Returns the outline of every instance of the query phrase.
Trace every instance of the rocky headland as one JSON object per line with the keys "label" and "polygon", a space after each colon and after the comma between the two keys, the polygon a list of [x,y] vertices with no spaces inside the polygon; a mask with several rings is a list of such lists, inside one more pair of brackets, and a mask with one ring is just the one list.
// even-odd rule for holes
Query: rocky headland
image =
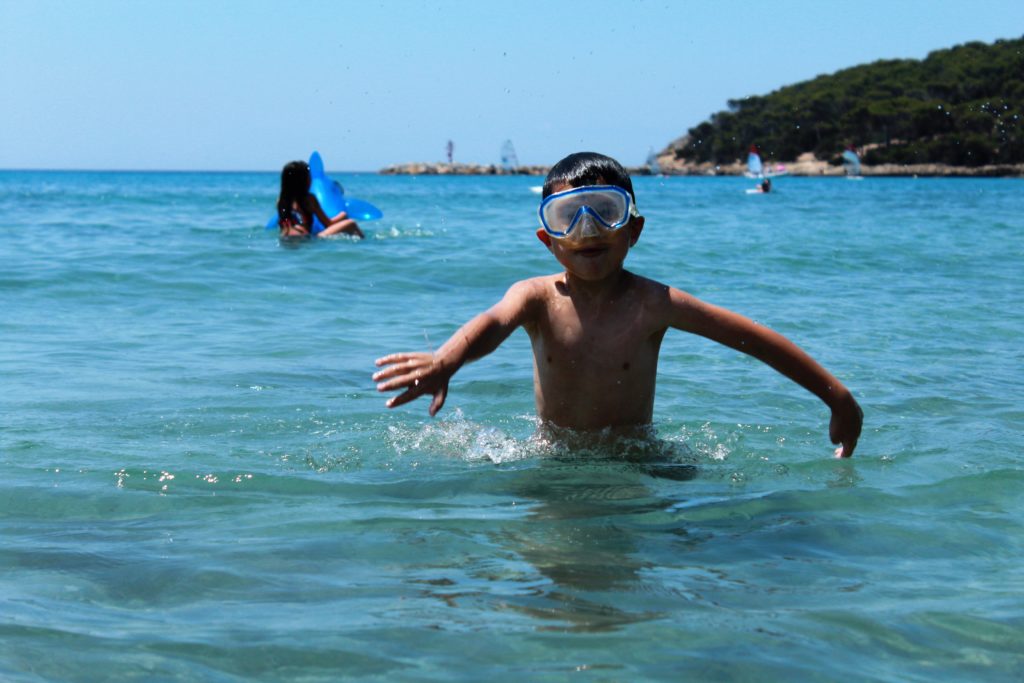
{"label": "rocky headland", "polygon": [[[986,44],[977,41],[931,52],[925,59],[885,59],[848,68],[783,87],[764,95],[753,95],[727,101],[728,108],[713,114],[657,153],[657,164],[626,169],[633,175],[659,174],[696,176],[741,175],[747,171],[746,158],[752,145],[759,150],[766,169],[783,165],[790,176],[844,176],[842,152],[853,147],[860,157],[862,176],[1024,177],[1024,41],[1023,37]],[[408,163],[381,169],[382,174],[445,175],[546,175],[548,167],[532,166],[509,169],[496,165],[428,163]]]}

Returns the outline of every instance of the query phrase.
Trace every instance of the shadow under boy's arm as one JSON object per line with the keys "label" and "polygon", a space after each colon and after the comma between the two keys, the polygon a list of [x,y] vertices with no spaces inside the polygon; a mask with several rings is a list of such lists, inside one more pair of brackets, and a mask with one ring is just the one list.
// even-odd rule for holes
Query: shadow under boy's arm
{"label": "shadow under boy's arm", "polygon": [[846,386],[789,339],[778,333],[728,309],[709,304],[677,290],[670,290],[673,312],[672,327],[697,334],[755,357],[817,396],[832,410],[830,437],[833,443],[841,443],[843,448],[837,454],[847,458],[852,454],[860,434],[862,423],[862,411]]}

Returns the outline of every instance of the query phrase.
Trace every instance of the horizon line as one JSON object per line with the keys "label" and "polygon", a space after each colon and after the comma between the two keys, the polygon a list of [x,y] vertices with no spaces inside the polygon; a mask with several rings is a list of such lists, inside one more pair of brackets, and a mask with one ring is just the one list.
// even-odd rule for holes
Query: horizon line
{"label": "horizon line", "polygon": [[[63,172],[68,173],[77,172],[100,173],[203,173],[226,174],[259,173],[265,173],[280,174],[280,169],[261,170],[229,169],[165,169],[143,168],[62,168],[0,167],[0,172]],[[380,174],[380,171],[362,170],[332,170],[331,173],[365,174]]]}

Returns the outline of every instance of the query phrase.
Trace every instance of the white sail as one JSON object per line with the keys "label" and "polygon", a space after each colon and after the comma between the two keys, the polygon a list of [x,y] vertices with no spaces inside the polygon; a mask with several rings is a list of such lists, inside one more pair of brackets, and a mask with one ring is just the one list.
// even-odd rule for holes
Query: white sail
{"label": "white sail", "polygon": [[843,162],[846,173],[849,176],[861,176],[861,164],[860,159],[856,152],[851,149],[847,149],[842,153]]}
{"label": "white sail", "polygon": [[751,148],[747,161],[748,169],[747,175],[751,177],[763,177],[763,166],[761,158],[758,152]]}
{"label": "white sail", "polygon": [[660,165],[657,159],[657,155],[652,148],[650,148],[646,161],[649,172],[653,175],[657,175],[661,173]]}
{"label": "white sail", "polygon": [[506,140],[502,146],[501,151],[501,164],[503,169],[510,172],[516,171],[519,167],[519,163],[516,152],[511,140]]}

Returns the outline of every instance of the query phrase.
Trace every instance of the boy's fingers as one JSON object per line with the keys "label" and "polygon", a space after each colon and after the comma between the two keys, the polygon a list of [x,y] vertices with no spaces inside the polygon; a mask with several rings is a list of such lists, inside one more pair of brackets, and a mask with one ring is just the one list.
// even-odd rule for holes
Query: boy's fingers
{"label": "boy's fingers", "polygon": [[393,365],[377,372],[372,375],[372,379],[375,380],[388,379],[403,374],[406,370],[404,367]]}
{"label": "boy's fingers", "polygon": [[407,374],[415,379],[420,378],[428,366],[423,363],[418,359],[413,358],[405,360],[400,359],[390,362],[389,366],[383,369],[378,371],[371,376],[374,381],[396,377]]}
{"label": "boy's fingers", "polygon": [[434,395],[429,408],[429,414],[433,417],[443,406],[446,399],[447,387],[441,387]]}
{"label": "boy's fingers", "polygon": [[[377,382],[376,389],[380,392],[385,392],[404,389],[404,391],[386,401],[386,407],[393,408],[407,403],[428,392],[423,378],[429,378],[433,360],[433,354],[418,352],[389,354],[376,360],[375,365],[383,368],[372,375],[372,380]],[[447,385],[434,392],[430,407],[430,414],[434,415],[443,406],[447,391]]]}
{"label": "boy's fingers", "polygon": [[406,360],[409,354],[404,353],[395,353],[376,359],[375,364],[377,366],[389,365]]}
{"label": "boy's fingers", "polygon": [[414,390],[418,393],[422,393],[423,390],[419,388],[421,381],[418,377],[418,373],[407,373],[397,377],[388,379],[385,375],[378,378],[387,380],[377,384],[377,390],[381,392],[391,391],[397,389],[407,388]]}
{"label": "boy's fingers", "polygon": [[375,380],[395,378],[399,378],[406,376],[416,378],[422,375],[418,368],[414,368],[403,365],[396,365],[384,369],[376,373],[371,377]]}
{"label": "boy's fingers", "polygon": [[407,383],[404,384],[399,380],[392,379],[388,381],[380,382],[376,385],[377,392],[385,392],[400,388],[407,386]]}
{"label": "boy's fingers", "polygon": [[398,352],[376,359],[375,365],[380,366],[406,362],[416,359],[424,354],[417,352]]}
{"label": "boy's fingers", "polygon": [[851,440],[843,440],[842,445],[835,450],[835,457],[840,458],[848,458],[852,456],[857,444],[857,439]]}
{"label": "boy's fingers", "polygon": [[388,400],[385,405],[389,408],[393,408],[409,402],[418,396],[419,392],[413,390],[411,387],[410,389]]}

